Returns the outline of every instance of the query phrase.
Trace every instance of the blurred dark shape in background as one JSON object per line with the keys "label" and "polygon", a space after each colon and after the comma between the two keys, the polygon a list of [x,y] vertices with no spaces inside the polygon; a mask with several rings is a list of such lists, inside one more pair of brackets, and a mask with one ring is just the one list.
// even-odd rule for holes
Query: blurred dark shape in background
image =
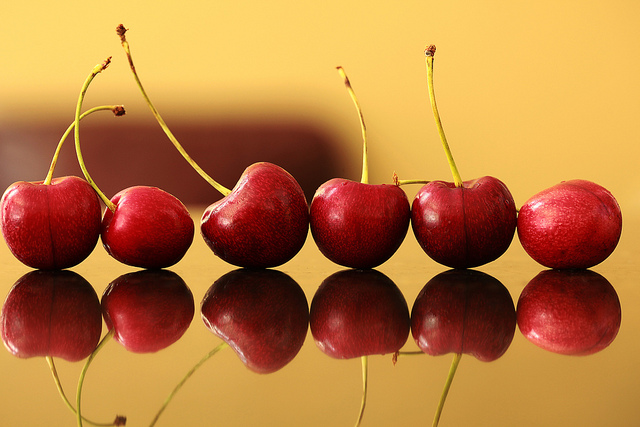
{"label": "blurred dark shape in background", "polygon": [[[305,192],[309,204],[316,189],[326,180],[345,174],[346,156],[335,137],[312,123],[267,119],[256,122],[199,122],[171,123],[171,130],[190,156],[214,179],[229,189],[233,187],[246,167],[258,161],[268,161],[283,167],[296,178]],[[156,186],[176,196],[187,205],[207,205],[221,198],[220,194],[203,179],[182,157],[155,121],[135,122],[122,118],[109,117],[104,120],[86,120],[81,124],[81,147],[86,166],[93,180],[108,197],[129,186],[138,185]],[[15,181],[39,181],[45,178],[57,144],[68,124],[60,123],[31,125],[23,123],[0,128],[0,186],[3,191]],[[53,177],[69,175],[83,176],[76,157],[72,132],[64,145]]]}

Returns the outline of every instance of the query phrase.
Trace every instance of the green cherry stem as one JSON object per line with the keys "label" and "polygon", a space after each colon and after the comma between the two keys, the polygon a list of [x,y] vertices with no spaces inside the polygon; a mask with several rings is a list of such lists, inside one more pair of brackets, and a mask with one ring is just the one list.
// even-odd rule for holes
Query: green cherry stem
{"label": "green cherry stem", "polygon": [[153,115],[171,142],[183,157],[196,171],[203,178],[212,186],[224,196],[230,194],[231,190],[221,185],[210,176],[191,158],[168,127],[151,101],[142,84],[137,73],[132,57],[129,44],[125,36],[127,29],[121,24],[115,29],[121,41],[121,44],[125,52],[136,83],[142,94]]}
{"label": "green cherry stem", "polygon": [[[46,356],[46,360],[48,364],[58,391],[64,402],[69,409],[75,414],[77,414],[77,411],[67,397],[62,386],[54,361],[53,357],[49,356]],[[92,425],[99,427],[104,427],[119,426],[119,419],[121,417],[117,416],[114,422],[108,423],[99,423],[95,422],[83,417],[83,420]]]}
{"label": "green cherry stem", "polygon": [[[87,371],[90,365],[96,356],[105,345],[113,336],[113,328],[105,335],[99,343],[96,348],[87,359],[80,374],[77,387],[76,396],[76,403],[77,427],[83,427],[83,418],[81,414],[81,402],[82,390]],[[124,425],[125,417],[117,417],[116,420],[120,419],[122,423],[117,425]]]}
{"label": "green cherry stem", "polygon": [[176,386],[168,396],[165,400],[160,409],[156,414],[150,425],[152,427],[156,424],[159,418],[174,397],[190,377],[210,358],[218,352],[229,346],[224,342],[222,342],[213,349],[202,358],[197,364],[193,366]]}
{"label": "green cherry stem", "polygon": [[445,402],[458,366],[461,359],[462,355],[461,353],[456,353],[453,358],[450,368],[440,400],[434,417],[432,426],[437,427],[440,419]]}
{"label": "green cherry stem", "polygon": [[463,183],[457,168],[447,141],[442,124],[436,103],[433,80],[433,71],[434,67],[433,62],[436,49],[435,45],[430,45],[425,50],[425,58],[427,69],[427,78],[429,97],[439,135],[448,161],[454,180],[455,187],[461,187]]}
{"label": "green cherry stem", "polygon": [[[57,146],[47,175],[43,183],[43,184],[47,185],[51,184],[55,167],[63,144],[70,133],[71,133],[75,126],[75,119],[65,131],[60,140]],[[93,113],[98,111],[102,111],[106,110],[111,111],[117,116],[121,116],[125,114],[125,108],[121,105],[104,105],[89,109],[80,115],[80,120]]]}
{"label": "green cherry stem", "polygon": [[360,122],[363,143],[362,154],[362,172],[361,183],[368,184],[369,182],[368,166],[367,141],[366,128],[363,115],[357,98],[343,67],[339,66],[337,68],[338,72],[343,79],[345,85],[358,113]]}
{"label": "green cherry stem", "polygon": [[87,181],[94,189],[98,195],[103,201],[108,208],[113,212],[116,208],[115,204],[111,202],[97,186],[89,174],[83,159],[80,147],[80,126],[79,126],[83,101],[89,86],[96,76],[107,68],[111,60],[111,56],[102,63],[95,66],[92,70],[90,74],[86,79],[83,85],[77,102],[75,115],[74,128],[74,134],[76,153],[80,166]]}
{"label": "green cherry stem", "polygon": [[368,357],[369,356],[365,355],[361,356],[362,374],[363,386],[363,390],[360,409],[358,418],[356,422],[355,427],[359,427],[363,418],[367,398],[368,382]]}

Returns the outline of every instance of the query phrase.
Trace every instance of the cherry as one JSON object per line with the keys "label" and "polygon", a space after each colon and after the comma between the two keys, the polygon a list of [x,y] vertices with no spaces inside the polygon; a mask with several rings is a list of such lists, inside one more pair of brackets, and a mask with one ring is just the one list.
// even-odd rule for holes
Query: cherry
{"label": "cherry", "polygon": [[82,426],[81,415],[81,405],[82,391],[86,374],[94,358],[112,337],[127,350],[136,353],[147,353],[156,352],[166,348],[180,339],[189,327],[195,313],[194,300],[191,291],[179,275],[169,270],[142,270],[119,276],[108,285],[103,294],[101,303],[103,317],[109,331],[86,361],[79,378],[76,395],[78,425]]}
{"label": "cherry", "polygon": [[[102,331],[102,319],[100,303],[96,292],[90,283],[77,273],[67,270],[36,270],[23,275],[12,287],[5,300],[0,317],[0,327],[3,343],[10,353],[20,358],[45,357],[49,366],[60,396],[71,411],[77,413],[64,391],[53,358],[60,358],[74,363],[87,358],[97,347]],[[126,418],[119,415],[111,425],[124,425]],[[84,419],[93,424],[97,423]]]}
{"label": "cherry", "polygon": [[246,367],[254,372],[262,374],[272,373],[281,369],[293,360],[303,345],[308,330],[309,310],[305,294],[299,285],[290,276],[277,270],[265,269],[238,269],[223,275],[208,289],[201,303],[201,317],[206,327],[223,341],[207,354],[195,365],[190,369],[169,395],[152,421],[151,426],[155,424],[173,398],[192,375],[209,359],[219,351],[228,346],[232,348]]}
{"label": "cherry", "polygon": [[455,182],[432,181],[423,186],[413,200],[411,222],[415,236],[423,250],[436,262],[454,268],[472,268],[486,264],[499,258],[509,247],[515,233],[517,220],[515,203],[511,194],[505,184],[496,178],[488,176],[468,181],[462,181],[449,147],[438,112],[433,85],[433,61],[436,47],[432,45],[425,50],[426,58],[430,101],[441,141]]}
{"label": "cherry", "polygon": [[617,293],[608,280],[596,272],[588,270],[544,270],[533,278],[522,291],[517,304],[517,316],[519,329],[528,340],[537,346],[554,353],[569,355],[589,355],[600,351],[609,346],[617,336],[621,323],[621,306]]}
{"label": "cherry", "polygon": [[518,217],[518,235],[523,248],[535,261],[549,268],[562,269],[570,269],[589,268],[603,262],[615,249],[622,233],[622,217],[621,210],[614,196],[604,187],[586,180],[564,181],[533,196],[521,207]]}
{"label": "cherry", "polygon": [[503,355],[512,342],[516,325],[516,313],[511,295],[501,282],[488,274],[473,270],[449,270],[435,276],[422,289],[415,300],[411,313],[411,331],[416,344],[424,353],[435,356],[454,352],[452,364],[434,419],[434,427],[438,424],[446,398],[462,354],[469,354],[484,362],[494,361]]}
{"label": "cherry", "polygon": [[48,271],[35,270],[24,275],[14,284],[6,298],[1,317],[2,337],[6,347],[14,355],[22,358],[39,357],[59,357],[73,362],[82,360],[89,356],[96,347],[100,338],[102,327],[100,304],[95,290],[85,279],[76,273],[67,270],[46,272]]}
{"label": "cherry", "polygon": [[87,181],[94,189],[108,208],[103,217],[101,228],[101,238],[107,252],[117,260],[129,265],[145,268],[166,268],[178,262],[184,255],[193,241],[194,225],[188,210],[177,198],[157,188],[137,186],[121,191],[111,201],[106,197],[91,178],[84,161],[80,146],[80,113],[86,92],[93,79],[109,65],[110,59],[94,68],[83,84],[77,103],[74,133],[76,152],[80,166]]}
{"label": "cherry", "polygon": [[315,342],[319,349],[330,357],[340,359],[361,358],[363,373],[363,393],[360,412],[356,425],[360,425],[366,404],[368,369],[368,355],[392,354],[400,350],[408,338],[410,327],[410,321],[407,303],[401,291],[391,279],[377,270],[359,270],[351,269],[337,272],[326,278],[316,292],[311,303],[310,314],[310,328]]}
{"label": "cherry", "polygon": [[110,200],[116,206],[115,210],[105,209],[101,227],[101,238],[106,251],[115,259],[125,264],[145,268],[164,268],[174,265],[182,259],[191,245],[194,237],[194,223],[186,207],[174,196],[158,188],[146,186],[134,186],[121,191]]}
{"label": "cherry", "polygon": [[240,269],[228,273],[219,278],[207,291],[202,301],[201,308],[202,319],[208,329],[232,347],[243,363],[251,370],[258,373],[272,373],[287,365],[298,353],[304,343],[308,329],[309,309],[306,297],[300,286],[289,276],[279,271],[269,269],[259,270]]}
{"label": "cherry", "polygon": [[169,270],[142,270],[119,276],[108,285],[103,294],[101,302],[105,322],[108,329],[113,332],[113,338],[129,351],[136,353],[156,352],[174,343],[185,333],[192,321],[195,309],[193,296],[191,291],[179,275]]}
{"label": "cherry", "polygon": [[300,250],[306,241],[309,225],[309,210],[303,191],[293,176],[278,166],[267,162],[260,162],[247,167],[232,191],[223,198],[209,206],[202,215],[200,226],[202,235],[205,241],[215,254],[225,261],[236,266],[251,268],[267,268],[279,266],[293,258]]}
{"label": "cherry", "polygon": [[323,184],[317,189],[310,206],[310,230],[319,249],[327,258],[340,265],[355,268],[373,268],[385,262],[395,253],[402,243],[407,233],[410,220],[410,207],[406,194],[396,185],[374,185],[368,183],[368,170],[366,129],[356,96],[342,67],[337,67],[340,73],[359,114],[363,138],[363,160],[362,177],[360,182],[339,178],[334,178]]}

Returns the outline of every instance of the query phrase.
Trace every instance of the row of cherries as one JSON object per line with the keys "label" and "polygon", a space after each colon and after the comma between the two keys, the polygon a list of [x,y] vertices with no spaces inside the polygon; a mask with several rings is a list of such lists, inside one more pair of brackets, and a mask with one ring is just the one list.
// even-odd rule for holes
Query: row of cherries
{"label": "row of cherries", "polygon": [[[433,60],[436,47],[428,46],[426,56],[429,94],[437,126],[454,178],[454,182],[430,181],[421,188],[411,205],[400,185],[427,181],[396,180],[393,184],[373,185],[368,182],[366,129],[355,93],[342,67],[338,70],[358,111],[363,135],[363,168],[361,182],[338,178],[330,180],[319,187],[309,205],[300,186],[293,176],[278,166],[264,162],[253,164],[246,169],[233,189],[225,188],[204,172],[182,147],[152,104],[135,70],[124,26],[119,25],[117,31],[138,85],[152,112],[172,143],[197,172],[224,196],[205,210],[200,222],[201,234],[213,252],[223,260],[235,266],[251,268],[276,267],[292,259],[302,247],[310,231],[320,251],[336,264],[359,269],[373,268],[387,261],[401,245],[411,225],[417,240],[426,253],[437,262],[452,268],[473,268],[495,260],[508,249],[517,230],[520,241],[531,257],[548,268],[589,268],[603,261],[613,252],[620,238],[622,226],[621,210],[612,194],[603,187],[585,180],[566,181],[532,196],[517,212],[513,197],[502,181],[490,176],[462,182],[448,145],[437,109],[433,87]],[[142,268],[167,268],[181,260],[194,239],[194,222],[186,207],[173,195],[154,187],[136,186],[123,190],[109,200],[92,179],[84,163],[80,145],[80,119],[99,110],[111,110],[117,115],[125,114],[122,106],[100,106],[81,113],[84,97],[90,84],[111,63],[109,58],[94,68],[82,86],[73,122],[58,144],[48,175],[43,182],[16,182],[6,190],[0,202],[0,220],[3,237],[14,256],[26,265],[38,269],[65,269],[81,263],[92,251],[100,237],[107,252],[121,263]],[[53,171],[63,141],[73,131],[78,160],[85,178],[71,177],[53,178]],[[107,207],[102,217],[100,199]]]}

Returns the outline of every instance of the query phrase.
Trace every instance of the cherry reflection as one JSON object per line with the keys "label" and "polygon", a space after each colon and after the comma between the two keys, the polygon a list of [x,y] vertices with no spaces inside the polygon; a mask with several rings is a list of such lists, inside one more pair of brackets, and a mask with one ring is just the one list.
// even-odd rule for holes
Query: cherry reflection
{"label": "cherry reflection", "polygon": [[173,398],[192,375],[210,358],[223,348],[231,347],[249,370],[261,374],[268,374],[280,370],[292,361],[301,349],[307,335],[309,320],[309,309],[306,297],[300,285],[288,275],[277,270],[267,269],[236,269],[222,276],[208,289],[201,303],[201,317],[206,327],[215,335],[221,338],[223,342],[214,348],[189,370],[169,395],[155,416],[150,426],[154,426]]}
{"label": "cherry reflection", "polygon": [[136,353],[156,352],[170,346],[183,336],[193,319],[195,308],[193,294],[180,275],[168,270],[141,270],[122,275],[112,281],[104,291],[101,302],[106,326],[113,334],[113,338],[129,351]]}
{"label": "cherry reflection", "polygon": [[566,355],[588,355],[601,351],[610,345],[617,335],[621,324],[621,305],[615,289],[605,277],[591,270],[544,270],[534,277],[523,290],[517,303],[517,320],[520,331],[529,341],[541,348],[551,352]]}
{"label": "cherry reflection", "polygon": [[219,278],[206,292],[201,305],[201,316],[206,327],[233,349],[244,364],[251,370],[258,373],[272,373],[282,368],[294,359],[305,341],[309,320],[309,309],[306,297],[301,287],[288,275],[277,270],[265,269],[239,269],[230,272]]}
{"label": "cherry reflection", "polygon": [[395,354],[406,343],[410,329],[410,320],[408,307],[402,292],[390,278],[375,269],[364,270],[348,269],[332,274],[323,281],[313,297],[310,313],[310,328],[315,342],[319,349],[330,357],[341,359],[362,358],[363,390],[360,410],[356,424],[359,425],[363,417],[367,394],[368,370],[368,356],[373,355]]}
{"label": "cherry reflection", "polygon": [[[92,285],[80,275],[68,270],[35,270],[24,275],[13,285],[5,300],[0,317],[0,326],[3,343],[10,353],[20,358],[44,357],[47,361],[59,393],[67,407],[79,418],[79,413],[66,396],[56,369],[54,358],[60,358],[70,362],[77,362],[87,358],[96,350],[102,331],[102,313],[99,298]],[[117,415],[113,423],[102,423],[97,425],[124,425],[127,418]],[[95,422],[82,417],[79,422],[85,421],[96,426]]]}
{"label": "cherry reflection", "polygon": [[516,313],[512,297],[506,287],[497,279],[485,273],[474,270],[453,269],[436,275],[422,289],[415,300],[411,314],[411,329],[413,338],[422,352],[434,356],[454,353],[453,361],[434,418],[433,426],[438,425],[446,398],[462,355],[468,354],[483,362],[495,361],[506,352],[514,337],[516,325]]}

